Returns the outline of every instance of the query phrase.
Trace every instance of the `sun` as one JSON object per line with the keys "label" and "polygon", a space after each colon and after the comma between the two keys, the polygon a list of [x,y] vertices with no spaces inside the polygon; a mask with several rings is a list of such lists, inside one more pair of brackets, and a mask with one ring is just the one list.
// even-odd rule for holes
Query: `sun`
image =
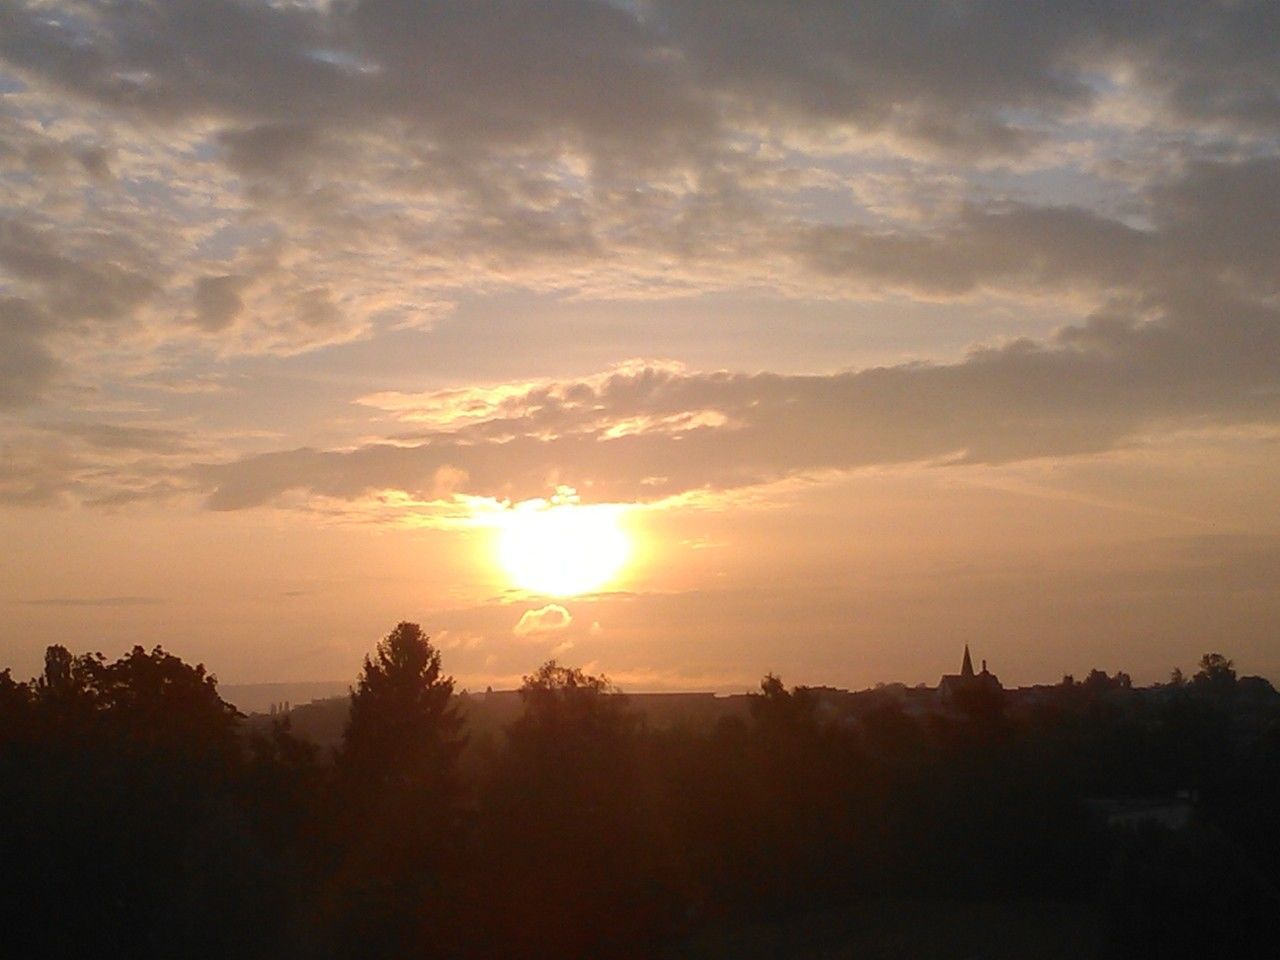
{"label": "sun", "polygon": [[617,577],[633,550],[630,539],[619,522],[623,507],[615,505],[582,505],[572,502],[548,502],[539,500],[521,504],[504,513],[498,527],[498,561],[516,587],[534,592],[558,596],[570,596],[598,590]]}

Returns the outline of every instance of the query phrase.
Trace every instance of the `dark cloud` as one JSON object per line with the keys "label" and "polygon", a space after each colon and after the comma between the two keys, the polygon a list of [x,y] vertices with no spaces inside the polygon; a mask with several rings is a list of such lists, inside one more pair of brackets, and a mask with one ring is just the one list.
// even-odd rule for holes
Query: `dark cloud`
{"label": "dark cloud", "polygon": [[1241,284],[1261,296],[1280,294],[1280,179],[1280,158],[1272,156],[1235,163],[1194,162],[1182,175],[1152,188],[1152,213],[1161,234],[1166,238],[1164,256],[1172,271],[1211,272]]}
{"label": "dark cloud", "polygon": [[1268,158],[1232,163],[1194,162],[1184,174],[1155,183],[1145,196],[1145,210],[1153,225],[1141,229],[1084,208],[1040,207],[1008,202],[966,206],[955,220],[911,231],[848,225],[797,225],[789,237],[777,240],[806,268],[821,274],[900,289],[927,296],[957,296],[983,289],[1083,290],[1095,294],[1121,291],[1158,300],[1181,288],[1227,286],[1246,299],[1280,293],[1280,198],[1280,159]]}
{"label": "dark cloud", "polygon": [[51,351],[44,341],[48,328],[48,323],[39,311],[28,301],[17,298],[0,298],[0,409],[23,406],[35,401],[53,380],[59,366]]}
{"label": "dark cloud", "polygon": [[1110,289],[1139,285],[1149,269],[1154,237],[1084,209],[1031,207],[1013,204],[1002,209],[967,208],[956,222],[932,230],[913,233],[845,225],[801,226],[785,243],[803,266],[820,274],[853,279],[930,296],[953,296],[971,293],[983,286]]}
{"label": "dark cloud", "polygon": [[110,238],[92,238],[100,242],[96,248],[79,257],[66,250],[53,229],[34,226],[12,217],[0,218],[0,265],[19,281],[38,291],[52,322],[71,322],[83,320],[117,320],[129,315],[158,292],[159,287],[155,280],[117,261]]}
{"label": "dark cloud", "polygon": [[[163,123],[182,137],[164,165],[149,168],[151,191],[171,190],[198,166],[247,201],[268,239],[255,241],[301,276],[248,307],[255,271],[250,241],[230,254],[232,227],[211,244],[180,239],[199,215],[224,216],[215,192],[157,226],[135,190],[132,209],[95,200],[102,221],[78,231],[11,210],[0,226],[0,264],[54,320],[119,320],[161,297],[170,282],[194,291],[194,314],[187,324],[248,349],[304,349],[367,334],[370,321],[347,307],[350,287],[404,282],[379,268],[415,254],[442,268],[465,266],[483,277],[542,286],[566,285],[566,270],[601,266],[684,289],[747,282],[783,254],[827,287],[844,278],[935,296],[963,295],[991,284],[1131,286],[1147,272],[1213,251],[1218,263],[1274,277],[1274,210],[1259,211],[1249,198],[1276,196],[1274,160],[1238,166],[1234,187],[1210,164],[1153,198],[1168,244],[1088,210],[1009,208],[973,200],[957,221],[915,223],[797,211],[784,196],[797,170],[757,149],[758,141],[853,129],[930,143],[949,161],[1020,152],[1118,90],[1185,120],[1275,135],[1280,56],[1273,4],[1189,2],[1136,4],[968,2],[947,5],[816,1],[787,8],[754,0],[677,2],[384,0],[309,5],[227,0],[176,0],[160,4],[39,3],[10,0],[0,5],[0,63],[44,97],[26,123],[3,119],[3,137],[31,173],[78,166],[99,185],[109,177],[110,138],[59,139],[34,132],[44,112],[88,110],[80,122],[136,136]],[[326,276],[337,262],[347,272],[345,289]]]}
{"label": "dark cloud", "polygon": [[221,332],[234,323],[244,309],[244,303],[240,294],[244,284],[243,278],[232,275],[201,277],[196,281],[194,297],[196,312],[194,321],[198,327],[210,332]]}
{"label": "dark cloud", "polygon": [[[648,0],[644,3],[372,0],[310,5],[224,0],[60,5],[0,0],[0,65],[27,85],[27,118],[0,117],[2,159],[25,194],[0,210],[0,407],[38,402],[59,375],[60,337],[120,347],[138,316],[137,353],[186,336],[204,349],[291,352],[344,341],[431,311],[430,284],[640,293],[647,283],[668,291],[767,287],[784,295],[954,297],[1000,294],[1071,297],[1083,319],[1045,342],[1012,341],[948,365],[909,364],[815,379],[662,374],[617,381],[602,398],[595,379],[520,398],[521,408],[441,435],[341,452],[290,450],[205,469],[213,506],[247,506],[296,488],[348,497],[380,485],[436,491],[444,469],[463,472],[469,491],[539,493],[557,478],[625,497],[751,483],[800,471],[949,456],[996,460],[1105,448],[1163,419],[1225,421],[1272,417],[1280,252],[1280,162],[1265,147],[1280,129],[1280,28],[1274,3],[864,3],[823,0],[786,7],[754,0]],[[1141,120],[1196,155],[1186,123],[1221,136],[1219,158],[1157,168],[1119,219],[1101,203],[1039,205],[980,179],[970,161],[1016,155],[1047,139],[1062,147],[1106,100],[1142,104]],[[850,130],[925,145],[954,165],[958,199],[933,216],[894,216],[860,206],[841,162],[778,156]],[[173,141],[37,133],[39,116],[63,110],[94,126]],[[79,450],[136,442],[147,454],[179,439],[98,431],[78,435]],[[101,502],[171,489],[151,475],[97,495]],[[44,184],[71,169],[83,207]],[[1106,137],[1144,136],[1117,127],[1075,145],[1104,151]],[[132,163],[146,175],[109,184],[111,169]],[[59,487],[31,480],[31,496]]]}
{"label": "dark cloud", "polygon": [[150,277],[112,260],[109,252],[100,249],[76,256],[63,249],[53,229],[32,226],[14,217],[5,217],[0,209],[0,291],[13,290],[20,296],[0,296],[0,409],[21,407],[40,401],[64,367],[54,346],[59,334],[82,332],[103,325],[119,325],[132,319],[138,310],[158,293],[160,287]]}
{"label": "dark cloud", "polygon": [[38,4],[10,3],[0,14],[0,57],[23,72],[98,103],[132,113],[170,119],[204,115],[267,125],[240,142],[241,156],[262,161],[267,139],[288,150],[297,146],[280,125],[304,122],[348,127],[389,121],[411,124],[428,137],[485,147],[566,136],[653,154],[712,122],[680,78],[677,62],[663,56],[661,39],[634,17],[612,4],[572,0],[536,4],[505,1],[429,3],[382,0],[310,8],[217,0],[178,0],[160,5],[83,6],[60,17],[46,17]]}
{"label": "dark cloud", "polygon": [[449,2],[378,0],[309,6],[211,0],[177,0],[162,4],[69,4],[59,16],[48,16],[43,5],[13,0],[0,9],[0,57],[25,74],[115,109],[157,117],[219,117],[254,124],[403,124],[410,135],[483,148],[567,138],[607,165],[619,160],[681,156],[718,135],[725,117],[743,116],[804,123],[848,123],[869,130],[887,129],[956,150],[1014,152],[1037,138],[1036,125],[1088,107],[1112,70],[1127,70],[1140,88],[1177,116],[1275,131],[1280,119],[1280,25],[1273,3],[1190,2],[1107,5],[1085,2],[868,3],[826,0],[781,8],[764,0],[665,0],[629,5],[586,0]]}
{"label": "dark cloud", "polygon": [[192,449],[184,435],[175,430],[158,428],[100,423],[56,423],[44,425],[44,429],[57,434],[78,439],[91,448],[108,451],[141,452],[160,454],[176,454]]}
{"label": "dark cloud", "polygon": [[317,156],[321,148],[320,135],[315,127],[296,123],[269,123],[238,130],[224,131],[219,138],[227,150],[227,163],[232,170],[245,175],[258,175],[275,173],[293,166],[304,165]]}
{"label": "dark cloud", "polygon": [[1280,22],[1274,5],[1263,0],[1227,5],[1211,2],[1146,3],[1111,5],[1077,2],[876,3],[823,0],[789,8],[784,19],[767,0],[659,0],[655,5],[703,75],[758,109],[790,109],[810,117],[846,121],[865,128],[888,128],[953,149],[1016,151],[1034,137],[1036,121],[1069,116],[1094,102],[1108,69],[1126,68],[1136,73],[1138,87],[1181,116],[1195,120],[1232,121],[1273,131],[1280,121]]}

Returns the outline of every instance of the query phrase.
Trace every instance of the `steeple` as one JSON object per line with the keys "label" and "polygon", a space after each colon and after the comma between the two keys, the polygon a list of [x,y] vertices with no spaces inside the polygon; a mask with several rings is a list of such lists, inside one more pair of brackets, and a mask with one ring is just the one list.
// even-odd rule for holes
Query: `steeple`
{"label": "steeple", "polygon": [[962,678],[972,678],[975,676],[968,645],[966,644],[964,650],[964,654],[961,673]]}

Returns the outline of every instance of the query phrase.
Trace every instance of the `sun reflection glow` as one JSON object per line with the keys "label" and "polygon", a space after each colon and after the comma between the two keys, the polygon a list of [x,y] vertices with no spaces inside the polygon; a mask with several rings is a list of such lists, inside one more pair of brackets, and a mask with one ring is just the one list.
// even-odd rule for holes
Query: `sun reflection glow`
{"label": "sun reflection glow", "polygon": [[519,505],[505,512],[499,525],[498,560],[515,586],[526,590],[557,596],[569,596],[598,590],[618,576],[631,554],[632,544],[620,523],[620,516],[624,508],[616,505],[581,505],[558,497],[553,502],[533,501]]}

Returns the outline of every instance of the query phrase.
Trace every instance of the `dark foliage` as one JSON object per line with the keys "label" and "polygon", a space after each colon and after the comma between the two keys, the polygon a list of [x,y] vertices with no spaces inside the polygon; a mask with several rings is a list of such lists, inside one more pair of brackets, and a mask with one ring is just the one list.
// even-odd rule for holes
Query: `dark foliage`
{"label": "dark foliage", "polygon": [[[997,916],[999,904],[1042,904],[1017,916],[1076,918],[1071,943],[1106,942],[1093,955],[1115,957],[1270,956],[1280,914],[1280,699],[1265,680],[1238,677],[1226,657],[1208,653],[1191,679],[1139,691],[1122,672],[1065,681],[1016,708],[997,690],[959,697],[948,710],[908,711],[902,699],[874,692],[837,701],[820,689],[790,688],[770,674],[741,711],[698,722],[651,726],[607,680],[550,661],[526,679],[504,729],[487,728],[468,746],[461,704],[436,650],[415,624],[401,623],[365,658],[340,748],[330,757],[292,733],[287,716],[248,723],[219,698],[213,677],[160,650],[135,649],[114,662],[52,646],[42,674],[27,684],[0,672],[0,851],[5,954],[19,956],[595,958],[735,955],[748,929],[771,956],[827,955],[794,931],[848,930],[845,918],[884,915],[903,942],[946,942],[945,932],[911,930],[910,915],[952,917],[968,903],[979,916]],[[717,930],[732,948],[697,954]],[[1002,956],[1000,928],[977,955]],[[1038,934],[1019,926],[1018,944]]]}
{"label": "dark foliage", "polygon": [[330,853],[335,856],[328,906],[337,956],[389,957],[450,955],[456,949],[443,906],[458,892],[456,883],[462,844],[463,821],[458,804],[457,761],[465,742],[460,733],[461,721],[453,701],[453,680],[442,674],[440,656],[417,624],[401,622],[366,659],[351,698],[350,715],[336,763],[336,798],[340,805],[331,819]]}

